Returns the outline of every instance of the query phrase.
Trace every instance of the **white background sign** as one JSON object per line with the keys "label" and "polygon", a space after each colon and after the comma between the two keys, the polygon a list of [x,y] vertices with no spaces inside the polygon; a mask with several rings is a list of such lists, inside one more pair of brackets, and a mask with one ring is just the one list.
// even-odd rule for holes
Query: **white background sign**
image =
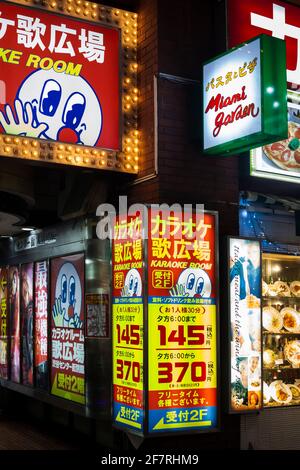
{"label": "white background sign", "polygon": [[204,121],[204,149],[206,150],[261,131],[261,75],[260,52],[260,38],[205,65],[203,71],[204,103],[203,115]]}

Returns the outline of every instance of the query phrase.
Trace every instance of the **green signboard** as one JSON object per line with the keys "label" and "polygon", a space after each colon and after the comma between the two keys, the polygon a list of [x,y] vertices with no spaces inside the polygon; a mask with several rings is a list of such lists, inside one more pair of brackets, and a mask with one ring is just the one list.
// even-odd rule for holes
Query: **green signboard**
{"label": "green signboard", "polygon": [[287,138],[288,134],[287,115],[286,70],[286,56],[285,41],[265,35],[261,35],[203,64],[203,147],[205,153],[217,155],[221,154],[228,155],[246,151],[276,141]]}

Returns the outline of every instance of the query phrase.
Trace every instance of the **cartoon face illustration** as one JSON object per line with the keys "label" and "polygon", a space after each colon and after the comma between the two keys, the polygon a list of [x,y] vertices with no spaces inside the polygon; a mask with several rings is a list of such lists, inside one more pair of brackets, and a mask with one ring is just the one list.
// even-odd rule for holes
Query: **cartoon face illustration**
{"label": "cartoon face illustration", "polygon": [[128,272],[125,279],[124,287],[122,292],[122,296],[130,297],[141,296],[142,294],[142,282],[140,274],[136,269],[132,269],[128,271]]}
{"label": "cartoon face illustration", "polygon": [[52,314],[56,326],[65,326],[78,328],[81,327],[82,322],[80,318],[82,295],[81,285],[79,276],[73,264],[68,261],[61,266],[57,277],[55,291],[55,303]]}
{"label": "cartoon face illustration", "polygon": [[[29,75],[23,82],[18,91],[16,98],[16,103],[21,102],[23,106],[23,114],[27,113],[26,103],[30,103],[32,108],[33,120],[33,128],[37,129],[41,128],[43,132],[37,137],[76,144],[80,144],[92,146],[96,144],[100,135],[102,126],[102,115],[100,103],[94,91],[87,81],[80,76],[67,75],[63,73],[58,73],[52,70],[38,70]],[[42,128],[39,125],[44,124]]]}
{"label": "cartoon face illustration", "polygon": [[211,291],[211,283],[210,279],[208,275],[205,271],[201,269],[187,268],[179,275],[177,282],[178,292],[182,295],[190,297],[210,297]]}

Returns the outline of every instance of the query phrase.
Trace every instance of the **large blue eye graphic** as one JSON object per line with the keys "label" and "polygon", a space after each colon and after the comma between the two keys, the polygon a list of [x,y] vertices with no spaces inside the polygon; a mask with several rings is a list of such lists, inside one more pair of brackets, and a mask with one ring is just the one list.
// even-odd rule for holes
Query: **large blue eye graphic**
{"label": "large blue eye graphic", "polygon": [[85,98],[82,94],[78,93],[73,93],[69,98],[65,106],[62,119],[65,126],[74,129],[76,129],[80,122],[82,118],[86,106],[86,102]]}
{"label": "large blue eye graphic", "polygon": [[204,280],[201,276],[197,281],[196,286],[196,294],[199,294],[199,296],[202,292],[204,284]]}
{"label": "large blue eye graphic", "polygon": [[71,276],[69,282],[69,304],[72,305],[74,304],[75,298],[75,280],[74,276]]}
{"label": "large blue eye graphic", "polygon": [[61,279],[61,298],[63,303],[65,303],[67,298],[67,280],[66,275],[63,275]]}
{"label": "large blue eye graphic", "polygon": [[42,114],[49,116],[54,116],[55,113],[59,105],[62,93],[60,85],[54,80],[47,80],[44,85],[41,95],[40,101],[40,105],[39,109]]}
{"label": "large blue eye graphic", "polygon": [[193,289],[195,282],[195,276],[192,272],[188,277],[187,282],[187,289]]}
{"label": "large blue eye graphic", "polygon": [[135,279],[134,290],[133,294],[135,295],[137,293],[138,285],[138,278],[136,277]]}

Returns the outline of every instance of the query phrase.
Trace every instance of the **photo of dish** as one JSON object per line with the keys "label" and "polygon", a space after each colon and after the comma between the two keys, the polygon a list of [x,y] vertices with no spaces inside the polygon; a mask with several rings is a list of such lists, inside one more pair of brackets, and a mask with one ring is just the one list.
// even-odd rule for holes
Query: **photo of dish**
{"label": "photo of dish", "polygon": [[294,281],[290,284],[290,289],[292,294],[297,297],[300,297],[300,281],[296,280]]}
{"label": "photo of dish", "polygon": [[287,361],[291,364],[293,368],[300,368],[300,340],[292,340],[287,343],[284,348],[284,354]]}
{"label": "photo of dish", "polygon": [[269,387],[266,382],[263,382],[263,401],[264,405],[265,405],[269,403],[271,397]]}
{"label": "photo of dish", "polygon": [[277,296],[288,297],[291,295],[291,292],[289,287],[287,283],[282,281],[276,281],[273,285],[274,288],[277,292]]}
{"label": "photo of dish", "polygon": [[292,399],[292,393],[289,387],[280,380],[275,380],[277,381],[272,382],[269,387],[270,393],[271,396],[274,401],[280,404],[288,404]]}
{"label": "photo of dish", "polygon": [[252,378],[254,379],[250,380],[250,388],[254,390],[259,390],[261,387],[261,383],[259,379],[257,378]]}
{"label": "photo of dish", "polygon": [[276,354],[273,350],[269,349],[268,349],[263,352],[263,363],[264,367],[268,368],[272,368],[275,364],[276,358],[277,358]]}
{"label": "photo of dish", "polygon": [[267,145],[263,146],[263,152],[266,157],[278,167],[284,170],[291,170],[295,172],[300,172],[300,153],[298,147],[296,148],[293,147],[293,143],[296,141],[297,142],[300,136],[300,128],[297,123],[290,121],[288,123],[288,139],[287,139]]}
{"label": "photo of dish", "polygon": [[292,394],[292,398],[295,400],[299,400],[300,398],[300,390],[297,385],[293,384],[287,384],[290,389]]}
{"label": "photo of dish", "polygon": [[274,297],[278,296],[278,292],[277,287],[273,284],[269,284],[268,287],[268,296],[273,297]]}
{"label": "photo of dish", "polygon": [[280,331],[283,327],[283,318],[281,314],[278,310],[273,307],[264,307],[263,310],[263,327],[268,331],[274,333],[279,333]]}
{"label": "photo of dish", "polygon": [[300,315],[295,309],[288,307],[281,309],[280,314],[282,315],[283,323],[284,328],[288,331],[294,333],[300,332]]}
{"label": "photo of dish", "polygon": [[263,280],[262,283],[262,296],[267,296],[268,294],[269,287],[267,283]]}

